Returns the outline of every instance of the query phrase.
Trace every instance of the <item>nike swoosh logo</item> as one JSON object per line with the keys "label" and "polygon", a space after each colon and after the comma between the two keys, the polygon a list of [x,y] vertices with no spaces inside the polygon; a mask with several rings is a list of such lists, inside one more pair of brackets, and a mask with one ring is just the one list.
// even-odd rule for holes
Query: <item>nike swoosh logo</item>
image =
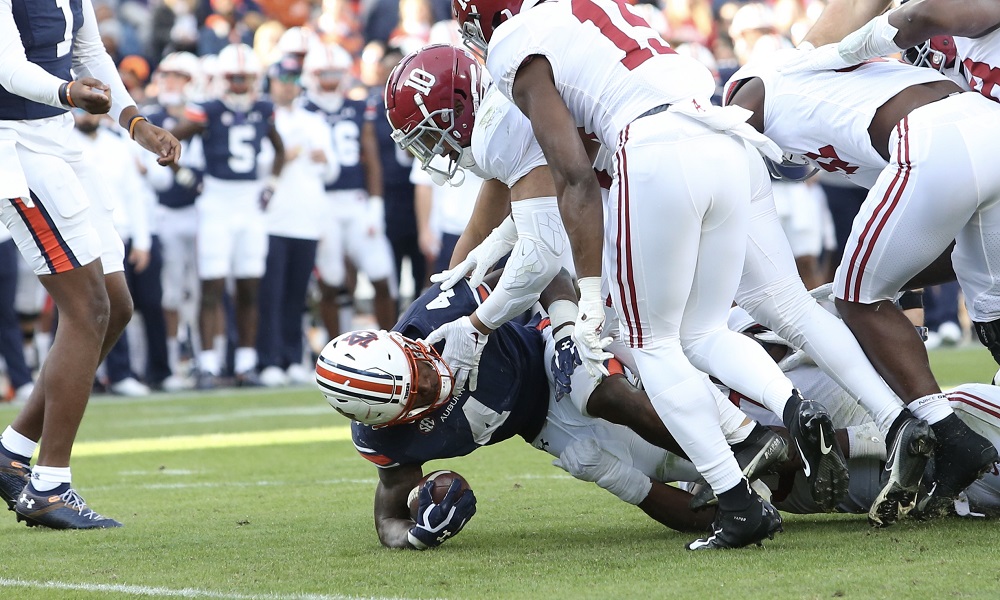
{"label": "nike swoosh logo", "polygon": [[820,450],[823,455],[828,454],[832,449],[832,444],[826,444],[825,442],[823,429],[821,426],[819,429],[819,434]]}
{"label": "nike swoosh logo", "polygon": [[796,441],[795,439],[796,447],[800,455],[803,466],[802,468],[807,479],[811,474],[811,468],[807,459],[797,439]]}

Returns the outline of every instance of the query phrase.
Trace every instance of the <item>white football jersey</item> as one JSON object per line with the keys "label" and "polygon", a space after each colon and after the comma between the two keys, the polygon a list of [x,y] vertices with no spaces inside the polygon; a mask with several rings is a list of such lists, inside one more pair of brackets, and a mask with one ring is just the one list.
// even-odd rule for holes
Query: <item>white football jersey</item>
{"label": "white football jersey", "polygon": [[1000,28],[986,35],[974,39],[959,37],[954,37],[957,54],[961,67],[961,73],[972,89],[993,100],[1000,102]]}
{"label": "white football jersey", "polygon": [[783,50],[743,67],[726,84],[727,101],[737,81],[755,77],[761,78],[765,87],[764,116],[764,134],[778,144],[783,152],[807,156],[826,171],[839,173],[858,185],[870,188],[888,163],[872,147],[868,128],[878,108],[905,88],[932,81],[947,80],[945,76],[931,69],[913,67],[897,61],[875,60],[842,71],[813,71],[782,74],[775,70],[784,61],[795,56],[798,50]]}
{"label": "white football jersey", "polygon": [[479,108],[471,140],[471,149],[476,164],[485,174],[502,182],[511,187],[534,168],[547,164],[542,152],[534,136],[530,122],[517,107],[493,86],[485,94]]}
{"label": "white football jersey", "polygon": [[692,58],[676,54],[646,22],[621,0],[559,0],[538,5],[522,12],[500,25],[493,35],[488,49],[487,68],[503,95],[511,99],[515,74],[527,57],[542,55],[550,62],[556,87],[579,126],[596,135],[605,147],[616,148],[618,133],[641,114],[657,106],[693,99],[708,105],[715,88],[714,78],[708,69]]}

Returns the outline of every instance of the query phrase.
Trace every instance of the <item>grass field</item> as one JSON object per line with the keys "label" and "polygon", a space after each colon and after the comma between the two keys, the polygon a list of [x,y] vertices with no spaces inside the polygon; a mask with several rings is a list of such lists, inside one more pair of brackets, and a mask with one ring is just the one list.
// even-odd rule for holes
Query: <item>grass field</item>
{"label": "grass field", "polygon": [[[682,548],[690,536],[669,531],[595,486],[576,481],[551,465],[548,457],[516,439],[442,464],[465,474],[476,491],[479,512],[461,534],[433,552],[388,551],[379,545],[371,522],[375,469],[355,453],[345,421],[311,388],[291,391],[162,396],[144,400],[93,399],[74,452],[74,483],[96,510],[124,521],[126,528],[106,531],[64,532],[26,528],[6,512],[0,522],[0,545],[7,564],[0,572],[0,598],[67,599],[175,597],[279,600],[353,598],[834,598],[997,598],[1000,591],[1000,529],[994,521],[905,522],[886,531],[870,531],[863,517],[843,515],[786,517],[786,532],[760,549],[693,555]],[[944,385],[990,380],[996,368],[985,349],[975,346],[932,353],[933,365]],[[0,406],[0,425],[8,424],[16,409]]]}

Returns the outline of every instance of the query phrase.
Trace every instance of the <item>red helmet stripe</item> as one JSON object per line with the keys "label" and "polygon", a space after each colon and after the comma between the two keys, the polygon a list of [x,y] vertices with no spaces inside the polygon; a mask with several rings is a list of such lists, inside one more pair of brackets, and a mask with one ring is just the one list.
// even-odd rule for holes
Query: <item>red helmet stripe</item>
{"label": "red helmet stripe", "polygon": [[385,384],[368,381],[355,377],[347,377],[338,373],[329,370],[318,364],[316,370],[318,374],[333,383],[341,385],[349,385],[352,389],[356,389],[371,392],[384,394],[390,397],[402,394],[402,384]]}

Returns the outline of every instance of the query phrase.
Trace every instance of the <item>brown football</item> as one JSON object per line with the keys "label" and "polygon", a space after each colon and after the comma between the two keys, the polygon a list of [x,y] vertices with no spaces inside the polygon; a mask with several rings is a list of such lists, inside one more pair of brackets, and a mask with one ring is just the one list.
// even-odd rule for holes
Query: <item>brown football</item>
{"label": "brown football", "polygon": [[426,482],[431,481],[433,485],[431,492],[432,499],[435,503],[439,503],[443,501],[446,494],[453,481],[457,479],[461,482],[461,489],[463,492],[470,489],[468,482],[459,474],[453,471],[447,470],[438,470],[430,473],[423,477],[411,491],[408,496],[408,504],[410,511],[411,518],[416,519],[417,513],[419,506],[419,492]]}

